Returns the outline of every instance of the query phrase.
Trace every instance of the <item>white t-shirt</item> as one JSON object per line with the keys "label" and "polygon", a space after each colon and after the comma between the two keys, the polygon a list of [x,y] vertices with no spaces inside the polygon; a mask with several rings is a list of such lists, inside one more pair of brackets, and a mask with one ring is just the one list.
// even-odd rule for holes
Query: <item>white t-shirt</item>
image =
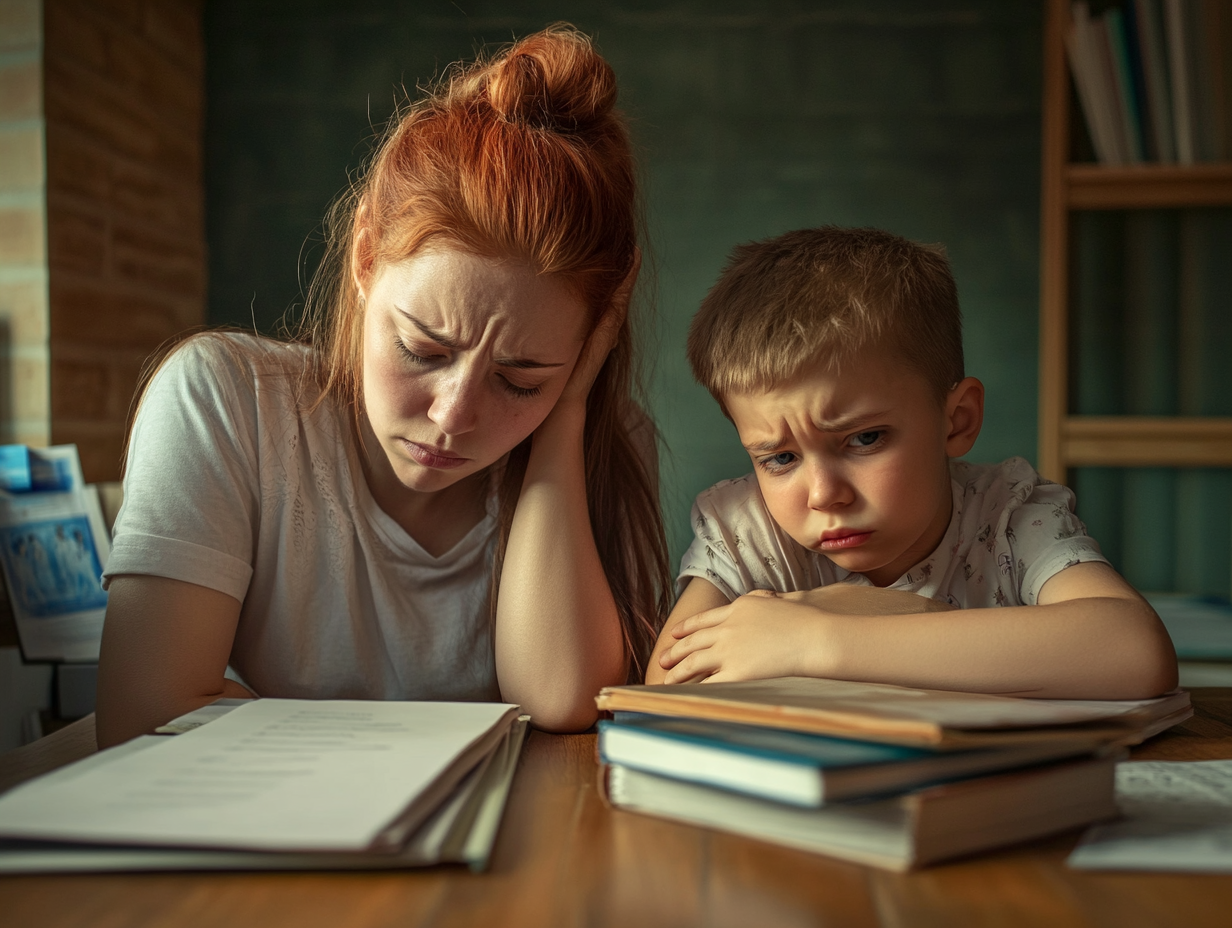
{"label": "white t-shirt", "polygon": [[[980,465],[957,461],[950,462],[953,508],[951,521],[940,544],[928,558],[912,568],[890,586],[963,608],[1035,604],[1043,584],[1058,572],[1080,562],[1108,562],[1074,513],[1074,495],[1069,489],[1042,479],[1026,460],[1016,456],[998,464]],[[775,523],[765,505],[754,474],[722,482],[698,495],[692,511],[695,538],[682,559],[678,588],[688,576],[705,578],[731,599],[759,588],[783,592],[807,590],[838,582],[873,585],[864,575],[848,572],[823,555],[799,545]]]}
{"label": "white t-shirt", "polygon": [[263,696],[322,698],[499,700],[487,599],[497,523],[492,509],[454,548],[437,558],[425,552],[373,499],[355,453],[348,413],[327,399],[309,413],[299,397],[307,349],[248,336],[215,334],[190,340],[170,357],[143,397],[131,439],[121,507],[104,582],[119,574],[155,575],[194,583],[224,592],[243,603],[229,663],[253,690]]}

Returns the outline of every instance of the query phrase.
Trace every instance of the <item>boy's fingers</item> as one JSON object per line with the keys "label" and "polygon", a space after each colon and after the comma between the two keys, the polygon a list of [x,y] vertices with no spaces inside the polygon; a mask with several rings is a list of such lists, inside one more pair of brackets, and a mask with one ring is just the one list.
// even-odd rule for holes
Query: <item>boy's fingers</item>
{"label": "boy's fingers", "polygon": [[726,610],[730,606],[724,606],[708,610],[689,617],[678,624],[672,631],[674,637],[682,639],[699,630],[720,624],[726,617]]}
{"label": "boy's fingers", "polygon": [[707,677],[717,669],[706,651],[700,651],[689,654],[677,664],[665,677],[665,683],[680,683],[689,682],[699,677]]}

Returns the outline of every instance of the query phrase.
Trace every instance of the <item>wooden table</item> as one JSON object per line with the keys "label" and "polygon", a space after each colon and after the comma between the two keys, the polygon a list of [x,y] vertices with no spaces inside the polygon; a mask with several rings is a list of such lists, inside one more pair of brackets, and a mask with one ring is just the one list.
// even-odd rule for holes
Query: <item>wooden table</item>
{"label": "wooden table", "polygon": [[[137,926],[278,926],[346,928],[494,925],[503,928],[563,926],[830,926],[1045,926],[1229,928],[1232,924],[1232,876],[1091,873],[1067,870],[1063,860],[1077,839],[1074,833],[906,875],[893,874],[744,839],[607,809],[596,794],[593,735],[557,736],[534,733],[525,749],[489,873],[476,876],[457,867],[392,874],[190,874],[0,877],[0,927]],[[1196,717],[1134,751],[1135,759],[1183,760],[1232,758],[1232,688],[1194,690]],[[26,748],[23,774],[54,764]],[[75,751],[85,743],[79,729]]]}

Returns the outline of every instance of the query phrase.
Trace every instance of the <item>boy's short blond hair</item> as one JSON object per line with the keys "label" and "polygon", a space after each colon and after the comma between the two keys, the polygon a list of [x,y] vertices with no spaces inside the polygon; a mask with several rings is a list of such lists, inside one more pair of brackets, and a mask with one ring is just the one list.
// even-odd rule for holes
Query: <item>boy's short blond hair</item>
{"label": "boy's short blond hair", "polygon": [[956,287],[943,247],[920,244],[878,229],[825,227],[790,232],[764,241],[737,246],[691,323],[686,351],[695,377],[722,405],[724,395],[762,391],[796,378],[811,365],[837,371],[843,360],[870,346],[887,347],[927,379],[941,401],[964,376],[961,319]]}

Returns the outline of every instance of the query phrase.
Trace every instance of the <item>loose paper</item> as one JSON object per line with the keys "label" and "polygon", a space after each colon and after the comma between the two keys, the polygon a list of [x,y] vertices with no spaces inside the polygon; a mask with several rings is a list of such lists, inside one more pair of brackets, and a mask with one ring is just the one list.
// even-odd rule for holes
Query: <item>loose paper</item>
{"label": "loose paper", "polygon": [[1120,821],[1091,828],[1067,861],[1071,867],[1088,869],[1232,872],[1232,760],[1184,762],[1124,762],[1117,769],[1117,801],[1125,817]]}

